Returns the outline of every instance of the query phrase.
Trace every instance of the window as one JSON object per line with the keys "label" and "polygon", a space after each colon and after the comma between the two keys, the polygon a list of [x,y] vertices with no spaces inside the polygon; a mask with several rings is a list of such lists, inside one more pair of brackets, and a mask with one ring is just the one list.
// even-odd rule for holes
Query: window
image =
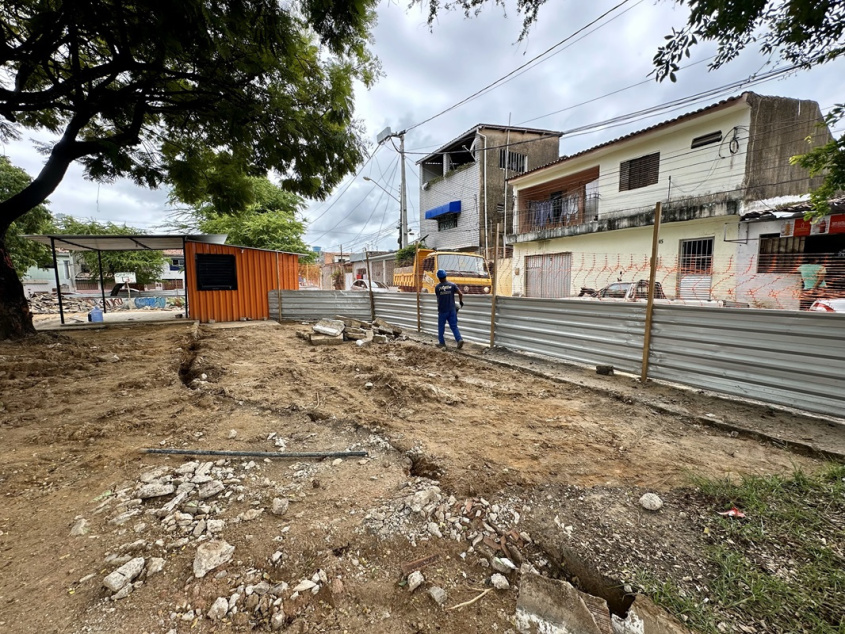
{"label": "window", "polygon": [[681,275],[711,275],[712,273],[714,238],[703,238],[705,239],[685,240],[681,241],[680,268]]}
{"label": "window", "polygon": [[437,218],[438,227],[438,231],[443,231],[457,228],[458,224],[458,214],[445,214]]}
{"label": "window", "polygon": [[170,271],[181,271],[184,267],[184,257],[175,257],[170,259],[169,268]]}
{"label": "window", "polygon": [[238,290],[237,280],[236,259],[234,255],[220,254],[196,254],[197,291],[230,290]]}
{"label": "window", "polygon": [[510,151],[506,149],[500,149],[499,154],[499,168],[504,169],[506,165],[508,170],[522,173],[526,171],[527,163],[527,155]]}
{"label": "window", "polygon": [[691,143],[691,149],[694,149],[708,145],[722,142],[722,131],[717,131],[694,138]]}
{"label": "window", "polygon": [[778,234],[765,234],[760,237],[759,246],[759,252],[757,264],[757,273],[791,273],[796,266],[801,263],[800,255],[804,253],[806,237],[782,237]]}
{"label": "window", "polygon": [[659,166],[660,154],[658,152],[626,161],[620,163],[620,172],[619,191],[627,191],[645,187],[657,183],[659,175]]}

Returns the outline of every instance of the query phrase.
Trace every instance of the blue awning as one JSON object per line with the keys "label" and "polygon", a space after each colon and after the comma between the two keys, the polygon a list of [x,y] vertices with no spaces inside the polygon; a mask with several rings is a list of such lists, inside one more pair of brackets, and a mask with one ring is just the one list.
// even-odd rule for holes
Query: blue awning
{"label": "blue awning", "polygon": [[457,200],[431,209],[425,212],[425,219],[433,219],[446,214],[456,214],[461,212],[461,200]]}

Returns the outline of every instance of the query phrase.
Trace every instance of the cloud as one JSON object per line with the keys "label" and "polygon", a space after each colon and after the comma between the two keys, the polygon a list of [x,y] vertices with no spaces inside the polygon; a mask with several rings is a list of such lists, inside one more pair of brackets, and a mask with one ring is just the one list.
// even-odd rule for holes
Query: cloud
{"label": "cloud", "polygon": [[[409,226],[419,227],[419,185],[414,161],[479,123],[506,124],[509,116],[514,124],[559,130],[576,128],[727,84],[779,63],[777,59],[767,60],[752,48],[718,72],[708,72],[705,60],[716,52],[713,46],[698,46],[688,64],[696,64],[679,72],[677,83],[656,83],[649,78],[652,58],[667,32],[686,23],[686,8],[673,3],[644,0],[630,2],[593,32],[577,36],[540,63],[510,79],[501,86],[409,132],[406,136]],[[442,11],[430,31],[422,7],[405,8],[406,3],[381,3],[378,7],[378,23],[373,31],[374,51],[381,60],[386,75],[370,91],[358,85],[355,96],[356,116],[363,121],[374,149],[376,134],[386,127],[401,131],[449,107],[506,74],[583,27],[616,4],[619,0],[560,0],[542,5],[537,23],[523,42],[517,40],[523,24],[510,2],[506,11],[490,5],[479,16],[468,19],[461,13]],[[349,176],[327,201],[310,203],[304,215],[310,223],[305,241],[329,250],[395,249],[400,205],[373,183]],[[85,180],[76,165],[50,198],[53,211],[152,228],[167,218],[167,190],[149,191],[126,181],[99,185]],[[845,100],[841,81],[845,60],[751,88],[759,93],[817,100],[824,109]],[[572,153],[717,101],[719,97],[681,110],[561,140],[561,152]],[[396,151],[387,143],[361,172],[398,196],[399,174]],[[6,145],[11,160],[35,175],[44,160],[24,141]]]}

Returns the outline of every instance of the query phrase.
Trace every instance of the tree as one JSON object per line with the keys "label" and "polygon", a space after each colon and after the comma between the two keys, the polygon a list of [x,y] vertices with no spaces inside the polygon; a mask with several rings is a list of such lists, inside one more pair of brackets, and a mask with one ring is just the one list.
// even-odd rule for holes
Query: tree
{"label": "tree", "polygon": [[21,191],[0,201],[0,337],[33,332],[31,321],[21,311],[23,288],[10,270],[4,237],[12,223],[46,199],[61,181],[71,161],[81,161],[87,177],[107,183],[123,176],[149,188],[168,183],[187,201],[209,194],[221,209],[236,210],[244,206],[238,196],[247,178],[277,171],[286,190],[322,199],[359,163],[363,150],[359,125],[352,116],[352,85],[357,78],[369,85],[378,73],[377,63],[366,49],[375,0],[330,1],[326,0],[202,0],[114,2],[110,0],[5,0],[0,6],[0,138],[18,137],[22,128],[41,129],[57,135],[58,140],[44,148],[47,158],[39,175]]}
{"label": "tree", "polygon": [[[654,56],[654,74],[657,80],[676,81],[681,61],[690,55],[690,50],[700,42],[709,41],[717,44],[717,54],[708,67],[713,71],[734,59],[748,46],[757,44],[764,55],[777,55],[791,64],[806,69],[831,61],[845,55],[845,6],[841,0],[674,0],[675,4],[689,6],[690,12],[686,24],[668,35]],[[792,158],[793,162],[807,168],[812,176],[825,175],[825,183],[810,195],[816,211],[811,215],[820,216],[829,212],[828,199],[845,189],[845,134],[825,145],[809,150],[807,154]],[[526,36],[538,18],[539,9],[549,0],[517,0],[517,12],[523,16],[523,28],[520,39]],[[489,0],[453,0],[446,8],[460,8],[468,17],[479,12]],[[825,123],[830,126],[845,117],[845,105],[839,104],[829,114]],[[411,0],[428,4],[430,25],[440,9],[440,0]],[[505,6],[506,0],[493,0],[496,5]]]}
{"label": "tree", "polygon": [[[46,205],[38,205],[12,223],[7,231],[6,244],[13,267],[19,276],[23,276],[30,266],[48,267],[52,262],[50,251],[44,245],[19,237],[22,235],[48,233],[53,230],[53,219]],[[31,182],[31,177],[22,169],[13,165],[7,156],[0,156],[0,199],[6,199],[25,189]]]}
{"label": "tree", "polygon": [[[94,279],[99,280],[101,275],[100,262],[102,262],[102,278],[112,280],[117,272],[135,272],[138,284],[152,283],[160,280],[163,265],[168,261],[160,251],[103,251],[99,253],[92,251],[80,251],[79,254]],[[119,225],[111,222],[100,223],[93,220],[81,221],[65,215],[58,215],[56,219],[57,233],[72,235],[141,235],[146,233],[144,230],[124,225]]]}
{"label": "tree", "polygon": [[251,190],[243,194],[253,201],[243,211],[229,212],[217,209],[211,200],[180,215],[181,219],[173,225],[179,230],[216,234],[228,234],[227,242],[234,245],[301,253],[300,261],[306,263],[313,261],[316,256],[302,240],[306,224],[297,218],[297,213],[304,209],[304,199],[275,185],[268,178],[253,178],[248,181]]}

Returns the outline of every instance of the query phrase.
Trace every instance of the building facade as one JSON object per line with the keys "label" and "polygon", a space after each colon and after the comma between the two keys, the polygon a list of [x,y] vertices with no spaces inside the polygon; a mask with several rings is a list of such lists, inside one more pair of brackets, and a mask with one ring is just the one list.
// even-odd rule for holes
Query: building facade
{"label": "building facade", "polygon": [[488,259],[493,257],[497,222],[502,224],[502,233],[499,239],[500,246],[504,247],[504,225],[513,215],[509,207],[512,196],[507,179],[556,160],[559,155],[559,132],[546,130],[479,124],[416,163],[420,170],[420,236],[424,238],[426,246],[439,250],[456,250],[486,253]]}
{"label": "building facade", "polygon": [[[516,212],[509,227],[509,241],[514,246],[514,294],[543,297],[569,297],[577,294],[580,287],[600,288],[611,282],[648,278],[655,204],[662,203],[658,267],[658,278],[666,292],[682,299],[715,299],[750,303],[759,300],[747,292],[750,286],[764,286],[765,279],[743,284],[743,275],[752,276],[752,270],[743,270],[738,245],[745,239],[740,233],[740,216],[755,206],[771,207],[799,201],[821,183],[789,159],[831,139],[817,102],[764,96],[749,92],[557,160],[552,164],[512,178]],[[795,287],[795,278],[783,282]]]}

